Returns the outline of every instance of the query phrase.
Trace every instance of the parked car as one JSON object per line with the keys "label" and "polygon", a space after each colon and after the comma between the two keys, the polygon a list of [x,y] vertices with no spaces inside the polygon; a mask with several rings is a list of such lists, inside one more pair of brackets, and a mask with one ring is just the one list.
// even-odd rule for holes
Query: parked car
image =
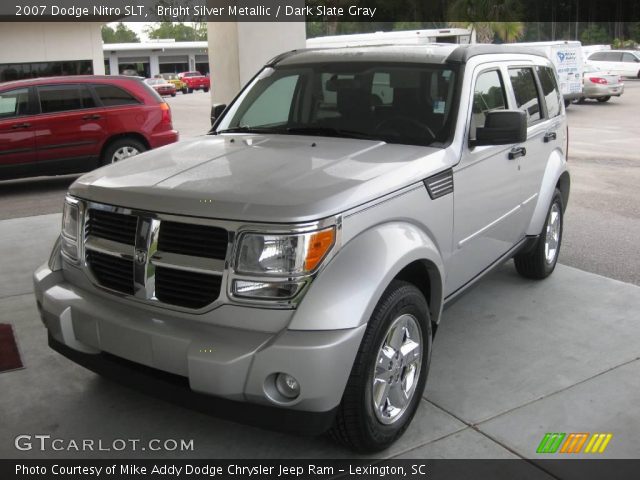
{"label": "parked car", "polygon": [[190,71],[178,74],[180,79],[185,83],[187,89],[187,93],[192,93],[196,90],[201,90],[205,92],[208,92],[210,88],[210,78],[201,74],[200,72],[196,71]]}
{"label": "parked car", "polygon": [[620,97],[624,92],[624,85],[620,76],[606,72],[601,71],[597,66],[586,64],[583,77],[583,96],[577,99],[576,103],[582,103],[586,99],[594,99],[601,103],[606,102],[613,96]]}
{"label": "parked car", "polygon": [[570,182],[567,166],[567,121],[553,63],[536,50],[503,46],[454,44],[296,50],[272,59],[227,108],[216,106],[211,134],[141,155],[136,161],[116,164],[78,179],[70,188],[65,202],[62,232],[49,260],[34,273],[36,300],[53,349],[88,368],[153,391],[154,396],[170,395],[185,405],[191,397],[232,419],[281,428],[326,431],[355,451],[372,452],[386,448],[404,433],[420,404],[430,364],[432,342],[444,308],[494,268],[513,257],[517,271],[526,278],[542,279],[554,272],[561,243]]}
{"label": "parked car", "polygon": [[609,50],[605,51],[599,51],[591,54],[588,58],[588,62],[607,72],[625,77],[640,78],[640,51],[632,50]]}
{"label": "parked car", "polygon": [[161,96],[169,96],[176,97],[176,88],[174,84],[167,81],[162,78],[152,78],[148,79],[145,79],[145,83],[149,85]]}
{"label": "parked car", "polygon": [[152,88],[137,78],[112,76],[68,76],[22,80],[0,84],[0,179],[84,172],[178,140],[178,132],[173,129],[170,108]]}
{"label": "parked car", "polygon": [[160,74],[162,78],[171,83],[175,86],[176,90],[182,92],[183,94],[187,93],[187,88],[185,83],[179,78],[178,74],[172,73],[164,73]]}

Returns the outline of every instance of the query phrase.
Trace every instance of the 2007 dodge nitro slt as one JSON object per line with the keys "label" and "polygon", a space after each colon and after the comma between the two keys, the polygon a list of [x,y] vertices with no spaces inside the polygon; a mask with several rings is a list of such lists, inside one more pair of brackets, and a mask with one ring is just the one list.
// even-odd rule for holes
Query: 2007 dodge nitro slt
{"label": "2007 dodge nitro slt", "polygon": [[284,416],[285,422],[316,431],[329,430],[334,437],[356,451],[377,451],[390,445],[405,431],[415,413],[427,379],[433,338],[443,307],[499,263],[514,257],[516,270],[526,277],[542,280],[554,270],[562,238],[562,221],[570,186],[566,163],[568,135],[563,103],[552,62],[532,51],[501,46],[384,46],[292,51],[270,61],[227,107],[215,108],[215,122],[209,135],[161,148],[88,173],[71,185],[64,208],[62,231],[48,263],[34,273],[36,297],[52,348],[101,373],[117,367],[119,379],[163,376],[188,385],[191,394],[258,413],[263,420]]}

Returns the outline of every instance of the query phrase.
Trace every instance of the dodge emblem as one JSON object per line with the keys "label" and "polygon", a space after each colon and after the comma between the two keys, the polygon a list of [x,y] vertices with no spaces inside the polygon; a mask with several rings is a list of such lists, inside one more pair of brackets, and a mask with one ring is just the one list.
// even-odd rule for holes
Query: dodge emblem
{"label": "dodge emblem", "polygon": [[137,249],[135,252],[135,262],[138,264],[142,265],[146,262],[147,254],[145,250]]}

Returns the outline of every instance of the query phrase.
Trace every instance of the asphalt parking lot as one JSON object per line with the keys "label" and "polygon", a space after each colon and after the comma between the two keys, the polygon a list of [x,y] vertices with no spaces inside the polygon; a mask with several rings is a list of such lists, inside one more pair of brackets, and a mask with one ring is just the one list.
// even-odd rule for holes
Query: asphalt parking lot
{"label": "asphalt parking lot", "polygon": [[[637,121],[640,102],[640,81],[628,79],[625,83],[625,94],[606,103],[589,101],[581,105],[571,105],[567,111],[570,130],[570,145],[569,150],[572,181],[571,196],[567,213],[563,244],[559,260],[563,264],[623,281],[640,285],[640,257],[636,241],[640,236],[640,165],[640,152],[636,143],[640,135],[640,125]],[[60,212],[66,188],[77,176],[30,179],[0,182],[0,220]],[[201,91],[166,99],[171,106],[175,125],[184,139],[206,133],[209,127],[210,97]]]}

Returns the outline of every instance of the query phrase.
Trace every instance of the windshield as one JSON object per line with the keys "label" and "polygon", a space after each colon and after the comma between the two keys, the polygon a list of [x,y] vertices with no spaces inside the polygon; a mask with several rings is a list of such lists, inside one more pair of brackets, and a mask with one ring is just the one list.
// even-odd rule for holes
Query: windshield
{"label": "windshield", "polygon": [[302,134],[372,139],[393,143],[438,146],[449,142],[452,135],[457,94],[455,71],[449,65],[405,64],[325,63],[309,66],[265,68],[233,104],[213,133],[236,132],[256,132],[288,134]]}

